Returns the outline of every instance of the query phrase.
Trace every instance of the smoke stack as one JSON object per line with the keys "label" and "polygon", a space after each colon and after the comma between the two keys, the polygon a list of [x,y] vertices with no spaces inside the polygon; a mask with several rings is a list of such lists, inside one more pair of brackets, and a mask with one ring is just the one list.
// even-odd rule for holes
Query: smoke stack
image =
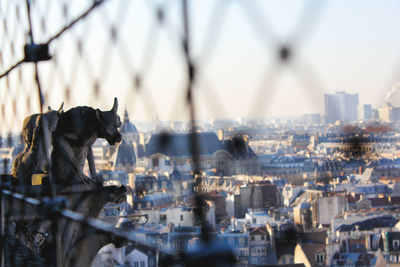
{"label": "smoke stack", "polygon": [[388,91],[385,98],[385,102],[386,106],[391,107],[400,107],[400,83],[397,83]]}

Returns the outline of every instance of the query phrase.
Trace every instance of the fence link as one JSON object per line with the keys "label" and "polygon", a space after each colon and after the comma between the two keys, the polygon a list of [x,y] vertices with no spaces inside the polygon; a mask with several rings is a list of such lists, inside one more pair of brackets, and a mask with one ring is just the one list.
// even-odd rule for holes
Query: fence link
{"label": "fence link", "polygon": [[[246,88],[230,94],[242,94],[243,109],[241,115],[251,117],[264,116],[274,103],[274,95],[278,93],[280,79],[288,71],[296,78],[295,83],[314,107],[319,111],[325,83],[301,52],[315,31],[329,6],[326,1],[301,1],[299,7],[298,18],[289,35],[281,37],[269,20],[271,12],[262,1],[225,0],[205,1],[172,0],[166,1],[131,1],[109,0],[75,1],[28,0],[0,1],[0,104],[0,146],[2,150],[1,232],[2,266],[26,265],[89,266],[98,250],[109,243],[114,243],[116,247],[129,245],[146,250],[153,265],[228,265],[234,262],[232,251],[215,243],[209,221],[210,200],[214,197],[204,186],[206,173],[209,169],[203,159],[208,148],[204,146],[206,123],[202,123],[202,117],[213,116],[226,117],[234,103],[226,101],[227,93],[219,90],[223,80],[229,80],[228,86],[236,82],[258,89],[248,93]],[[140,178],[139,169],[144,166],[139,154],[153,156],[145,163],[159,169],[158,182],[162,176],[158,155],[169,149],[177,150],[181,160],[189,164],[188,179],[179,178],[188,185],[188,200],[183,195],[177,204],[194,209],[194,236],[206,245],[197,254],[188,252],[178,245],[172,249],[163,245],[162,233],[155,239],[141,239],[141,232],[154,226],[147,222],[150,215],[141,213],[138,203],[152,193],[148,188],[133,188],[133,183]],[[115,150],[120,151],[125,141],[117,148],[108,144],[88,138],[87,143],[79,143],[80,134],[71,131],[90,124],[95,117],[74,124],[75,129],[58,127],[49,131],[52,119],[35,119],[36,127],[31,139],[40,143],[32,151],[43,151],[35,161],[44,161],[41,172],[30,170],[39,185],[28,185],[10,175],[18,154],[32,155],[21,129],[25,118],[33,113],[42,114],[49,110],[59,111],[57,119],[64,116],[58,108],[63,106],[64,114],[75,106],[89,106],[105,111],[115,106],[114,97],[118,98],[118,109],[123,125],[130,125],[128,116],[157,122],[154,129],[137,119],[144,134],[124,132],[136,144],[127,150],[137,157],[131,163],[128,156],[119,168]],[[61,159],[52,156],[59,152],[81,180],[77,184],[61,182],[55,165]],[[184,144],[177,142],[176,133],[161,122],[175,119],[188,121],[179,129],[188,134]],[[248,67],[254,80],[244,82],[247,74],[243,73],[240,79],[229,74],[228,64],[237,64],[241,70]],[[117,186],[107,183],[113,175],[124,175],[130,179],[125,185]],[[254,68],[247,62],[239,62],[253,49],[258,56]],[[250,157],[243,173],[263,174],[253,164]],[[77,164],[70,158],[79,146],[86,156]],[[232,154],[242,149],[242,140],[232,138]],[[110,215],[111,210],[127,211],[129,196],[132,212]],[[96,170],[90,166],[90,154],[93,162],[104,164]],[[227,65],[212,65],[215,60],[221,61],[220,55]],[[172,184],[168,189],[160,182],[161,191],[175,190]],[[85,166],[82,176],[76,168],[83,162]],[[178,174],[176,166],[169,169],[171,177]],[[244,45],[240,41],[251,37],[254,42]],[[65,148],[65,142],[73,143],[71,152]],[[105,159],[108,155],[115,162],[113,167]],[[96,153],[86,151],[92,144]],[[89,176],[89,185],[85,183],[83,175]],[[231,14],[242,21],[231,21]],[[121,126],[116,120],[109,127]],[[102,131],[94,137],[106,137]],[[100,211],[104,220],[96,219]],[[185,238],[177,236],[177,244]],[[153,141],[154,147],[144,147]],[[243,29],[247,29],[246,34],[241,36]],[[68,133],[62,137],[61,130]],[[164,201],[164,197],[154,201]]]}

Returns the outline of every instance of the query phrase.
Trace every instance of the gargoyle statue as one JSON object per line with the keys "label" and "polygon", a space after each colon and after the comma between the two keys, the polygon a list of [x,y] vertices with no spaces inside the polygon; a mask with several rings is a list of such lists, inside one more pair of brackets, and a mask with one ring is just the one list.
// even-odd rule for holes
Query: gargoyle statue
{"label": "gargoyle statue", "polygon": [[[73,108],[62,114],[60,117],[52,139],[53,149],[51,158],[52,162],[52,173],[56,182],[59,184],[69,185],[74,184],[83,184],[87,185],[95,182],[99,179],[95,175],[95,169],[92,149],[91,145],[95,142],[97,138],[105,138],[111,146],[121,141],[122,137],[118,130],[121,125],[120,118],[117,113],[118,105],[118,100],[114,97],[114,105],[110,111],[103,111],[85,106],[81,106]],[[87,158],[90,172],[95,178],[91,179],[82,172]]]}
{"label": "gargoyle statue", "polygon": [[13,177],[17,179],[17,184],[22,185],[26,185],[28,186],[32,184],[31,180],[32,174],[40,174],[46,172],[46,161],[49,157],[49,151],[44,151],[50,147],[51,141],[50,142],[51,134],[55,129],[57,124],[58,119],[63,113],[63,102],[58,110],[51,110],[50,106],[48,107],[48,111],[45,113],[34,114],[25,118],[23,123],[22,136],[25,143],[24,150],[19,154],[17,156],[14,161],[11,173]]}

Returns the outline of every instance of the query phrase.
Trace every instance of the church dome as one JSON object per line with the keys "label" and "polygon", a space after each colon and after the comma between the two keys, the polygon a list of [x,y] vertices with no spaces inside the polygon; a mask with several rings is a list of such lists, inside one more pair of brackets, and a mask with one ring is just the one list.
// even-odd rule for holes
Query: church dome
{"label": "church dome", "polygon": [[127,110],[125,108],[124,116],[122,124],[120,128],[120,132],[121,134],[132,133],[136,133],[138,132],[135,126],[129,120],[129,118]]}
{"label": "church dome", "polygon": [[136,162],[136,159],[133,144],[124,140],[123,140],[117,149],[117,153],[114,167],[120,168],[118,167],[134,166]]}

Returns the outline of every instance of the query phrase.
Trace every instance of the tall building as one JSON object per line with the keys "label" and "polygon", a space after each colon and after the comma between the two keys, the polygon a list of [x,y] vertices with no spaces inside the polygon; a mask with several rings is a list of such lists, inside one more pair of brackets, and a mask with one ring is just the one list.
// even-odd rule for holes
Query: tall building
{"label": "tall building", "polygon": [[324,105],[325,103],[325,119],[326,123],[333,123],[337,121],[337,120],[342,121],[356,121],[357,119],[358,94],[349,94],[343,91],[332,94],[325,94]]}
{"label": "tall building", "polygon": [[316,114],[318,113],[314,114],[307,114],[303,115],[303,123],[309,125],[317,125],[321,123],[321,118],[320,114]]}
{"label": "tall building", "polygon": [[377,109],[372,109],[372,119],[375,120],[379,119],[379,110]]}
{"label": "tall building", "polygon": [[368,120],[373,119],[372,114],[372,106],[369,104],[365,104],[363,105],[359,105],[358,108],[358,120]]}
{"label": "tall building", "polygon": [[385,122],[393,122],[400,121],[400,107],[395,107],[388,103],[387,102],[385,106],[378,109],[379,115],[379,119]]}

